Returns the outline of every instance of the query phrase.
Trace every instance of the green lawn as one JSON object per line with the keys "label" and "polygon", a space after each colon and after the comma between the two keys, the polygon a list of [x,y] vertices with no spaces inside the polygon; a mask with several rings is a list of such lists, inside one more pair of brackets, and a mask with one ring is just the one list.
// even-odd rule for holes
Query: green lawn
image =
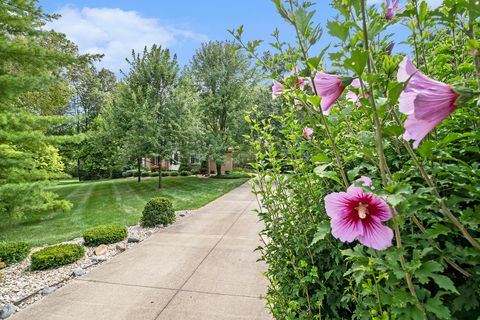
{"label": "green lawn", "polygon": [[145,203],[152,197],[161,196],[167,197],[172,200],[175,210],[191,209],[200,207],[215,199],[245,182],[247,179],[226,180],[191,177],[163,177],[164,187],[160,192],[157,187],[158,178],[145,178],[140,184],[134,179],[121,179],[90,182],[80,182],[73,180],[60,181],[50,189],[74,204],[70,211],[58,211],[45,214],[31,215],[16,221],[0,221],[0,240],[9,241],[27,241],[34,245],[57,243],[80,236],[84,230],[94,226],[107,224],[112,225],[132,225],[138,223]]}

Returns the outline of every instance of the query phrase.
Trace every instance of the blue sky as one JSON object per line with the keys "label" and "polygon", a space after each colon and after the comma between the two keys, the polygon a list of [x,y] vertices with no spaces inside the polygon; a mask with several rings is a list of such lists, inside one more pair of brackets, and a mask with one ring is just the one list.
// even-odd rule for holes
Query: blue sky
{"label": "blue sky", "polygon": [[[186,64],[203,41],[232,39],[227,30],[243,25],[245,38],[250,39],[270,40],[270,34],[277,26],[284,41],[294,41],[293,32],[277,14],[274,4],[269,0],[181,0],[173,1],[159,0],[155,1],[151,0],[40,0],[39,3],[47,13],[60,13],[63,17],[47,26],[65,34],[78,45],[82,53],[102,53],[106,56],[99,65],[110,69],[118,74],[119,69],[126,69],[125,58],[129,56],[132,49],[141,50],[145,45],[149,46],[156,43],[169,48],[177,55],[181,65]],[[327,0],[318,0],[316,20],[324,24],[327,20],[333,18],[334,12],[330,7]],[[325,31],[319,47],[326,45],[332,40]],[[368,0],[372,2],[382,2],[382,0]],[[428,0],[434,4],[440,0]]]}

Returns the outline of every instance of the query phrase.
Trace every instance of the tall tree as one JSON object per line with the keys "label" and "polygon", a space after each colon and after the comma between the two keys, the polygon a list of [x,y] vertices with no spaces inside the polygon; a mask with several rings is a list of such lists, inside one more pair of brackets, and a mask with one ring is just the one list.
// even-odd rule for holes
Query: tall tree
{"label": "tall tree", "polygon": [[[153,156],[158,158],[160,163],[165,159],[169,159],[175,147],[175,138],[179,132],[178,117],[178,106],[175,102],[175,92],[178,81],[178,74],[179,70],[176,55],[171,56],[168,49],[164,49],[154,44],[149,50],[145,47],[142,54],[132,52],[132,57],[129,61],[130,69],[123,82],[112,106],[110,123],[123,138],[123,153],[130,158],[136,158],[138,170],[138,181],[140,181],[141,159],[147,156]],[[162,187],[161,173],[160,171],[158,187]]]}
{"label": "tall tree", "polygon": [[[55,136],[47,136],[48,130],[59,121],[58,117],[46,115],[37,108],[40,104],[36,104],[28,94],[32,92],[46,91],[56,84],[62,69],[76,62],[79,59],[66,48],[51,43],[61,38],[53,32],[46,31],[41,28],[52,17],[43,13],[36,5],[36,1],[14,0],[3,0],[0,9],[0,68],[0,207],[0,215],[21,215],[26,213],[58,208],[65,208],[69,206],[68,202],[57,199],[56,194],[44,190],[45,182],[59,175],[63,170],[55,144],[59,141]],[[63,92],[59,89],[60,95],[56,101],[68,98],[68,91]]]}
{"label": "tall tree", "polygon": [[200,118],[207,131],[207,138],[209,146],[209,155],[216,161],[217,175],[221,175],[221,167],[226,152],[238,135],[235,131],[237,121],[242,121],[250,99],[249,89],[253,80],[253,72],[249,67],[248,60],[238,49],[235,45],[229,42],[220,42],[216,41],[203,44],[193,57],[190,66],[194,81],[200,96],[199,110]]}

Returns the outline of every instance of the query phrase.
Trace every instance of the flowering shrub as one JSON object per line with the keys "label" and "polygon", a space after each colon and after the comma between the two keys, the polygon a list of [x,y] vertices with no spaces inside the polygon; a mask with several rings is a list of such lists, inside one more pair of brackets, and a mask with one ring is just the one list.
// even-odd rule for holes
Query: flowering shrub
{"label": "flowering shrub", "polygon": [[[256,151],[256,161],[253,165],[258,174],[255,190],[262,202],[261,218],[264,222],[262,254],[269,267],[266,275],[270,282],[267,298],[272,314],[278,319],[477,319],[480,315],[480,166],[479,121],[480,99],[479,24],[480,6],[476,0],[446,0],[436,9],[430,9],[425,1],[386,1],[381,5],[367,6],[366,0],[334,0],[330,3],[338,12],[336,18],[327,22],[328,33],[339,41],[320,51],[315,49],[322,32],[314,22],[315,13],[310,2],[274,0],[278,12],[297,34],[296,46],[284,44],[276,31],[273,46],[277,53],[262,55],[257,52],[259,41],[245,43],[242,39],[243,27],[231,32],[239,44],[253,57],[265,57],[257,63],[273,78],[272,97],[278,112],[268,118],[256,108],[245,118],[251,125],[250,139]],[[397,34],[395,40],[409,44],[395,52],[391,28],[403,25],[405,32]],[[329,64],[324,64],[324,57],[328,52]]]}

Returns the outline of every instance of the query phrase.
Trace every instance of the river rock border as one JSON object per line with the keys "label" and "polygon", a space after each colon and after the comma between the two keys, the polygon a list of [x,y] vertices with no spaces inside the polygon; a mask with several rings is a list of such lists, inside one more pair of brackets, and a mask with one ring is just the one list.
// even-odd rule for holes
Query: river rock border
{"label": "river rock border", "polygon": [[[82,276],[101,264],[119,254],[133,247],[165,227],[159,226],[152,228],[143,227],[137,224],[133,226],[128,227],[128,238],[120,242],[108,245],[106,250],[100,255],[95,254],[96,247],[85,247],[86,253],[84,257],[76,262],[56,269],[37,271],[29,271],[30,255],[24,261],[0,270],[3,275],[0,279],[0,319],[4,319],[10,316],[14,312],[27,306],[35,302],[59,288],[63,286],[76,277]],[[189,211],[176,211],[177,220],[189,215]],[[83,238],[80,237],[63,243],[67,243],[84,244]],[[49,245],[45,245],[31,249],[30,254],[44,248]]]}

